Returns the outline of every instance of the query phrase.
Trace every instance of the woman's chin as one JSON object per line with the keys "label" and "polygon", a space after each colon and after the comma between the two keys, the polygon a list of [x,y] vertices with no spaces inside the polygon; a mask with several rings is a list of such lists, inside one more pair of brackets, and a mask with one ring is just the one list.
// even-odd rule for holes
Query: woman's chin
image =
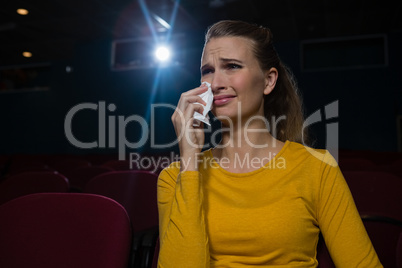
{"label": "woman's chin", "polygon": [[223,126],[227,126],[229,127],[233,125],[237,120],[237,114],[233,115],[220,113],[218,114],[214,114],[215,119],[220,121]]}

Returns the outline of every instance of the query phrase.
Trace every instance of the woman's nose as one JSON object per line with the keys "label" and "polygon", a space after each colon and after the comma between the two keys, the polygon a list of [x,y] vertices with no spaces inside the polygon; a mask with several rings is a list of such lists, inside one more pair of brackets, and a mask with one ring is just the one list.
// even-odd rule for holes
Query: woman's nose
{"label": "woman's nose", "polygon": [[223,75],[218,72],[215,72],[213,75],[213,77],[211,83],[211,88],[213,92],[219,91],[220,90],[225,89],[225,80],[223,76]]}

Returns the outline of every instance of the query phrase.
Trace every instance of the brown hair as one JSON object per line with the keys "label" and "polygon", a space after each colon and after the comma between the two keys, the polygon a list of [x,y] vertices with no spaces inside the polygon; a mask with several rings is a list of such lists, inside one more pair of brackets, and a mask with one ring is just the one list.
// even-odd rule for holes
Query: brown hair
{"label": "brown hair", "polygon": [[276,130],[271,128],[271,134],[276,138],[282,141],[290,140],[303,143],[307,141],[307,130],[302,128],[304,120],[302,102],[295,79],[290,71],[281,61],[273,45],[273,37],[270,29],[260,26],[241,21],[223,20],[212,25],[208,30],[205,36],[205,45],[213,38],[226,37],[241,37],[249,39],[252,43],[254,50],[254,54],[259,63],[263,71],[268,70],[273,67],[278,70],[278,78],[274,90],[269,94],[264,96],[264,111],[266,119],[270,122],[271,126],[275,126]]}

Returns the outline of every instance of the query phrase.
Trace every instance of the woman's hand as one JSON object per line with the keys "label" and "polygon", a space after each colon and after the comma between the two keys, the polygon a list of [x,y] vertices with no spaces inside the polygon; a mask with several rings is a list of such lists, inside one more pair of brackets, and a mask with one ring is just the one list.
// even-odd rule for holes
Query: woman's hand
{"label": "woman's hand", "polygon": [[204,83],[200,87],[193,89],[181,94],[181,96],[175,111],[171,117],[179,143],[181,163],[181,171],[190,170],[198,170],[197,156],[200,152],[204,144],[205,135],[204,137],[203,123],[201,122],[200,126],[196,127],[193,126],[194,118],[193,119],[194,112],[203,113],[203,105],[207,105],[198,95],[207,92],[208,88]]}

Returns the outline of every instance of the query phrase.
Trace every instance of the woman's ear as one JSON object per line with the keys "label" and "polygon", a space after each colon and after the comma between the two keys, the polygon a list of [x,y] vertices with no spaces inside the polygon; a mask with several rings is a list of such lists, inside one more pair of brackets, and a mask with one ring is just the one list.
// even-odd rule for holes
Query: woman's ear
{"label": "woman's ear", "polygon": [[278,79],[278,72],[276,68],[272,67],[271,69],[266,72],[265,79],[265,84],[264,95],[266,95],[270,94],[275,87],[277,79]]}

